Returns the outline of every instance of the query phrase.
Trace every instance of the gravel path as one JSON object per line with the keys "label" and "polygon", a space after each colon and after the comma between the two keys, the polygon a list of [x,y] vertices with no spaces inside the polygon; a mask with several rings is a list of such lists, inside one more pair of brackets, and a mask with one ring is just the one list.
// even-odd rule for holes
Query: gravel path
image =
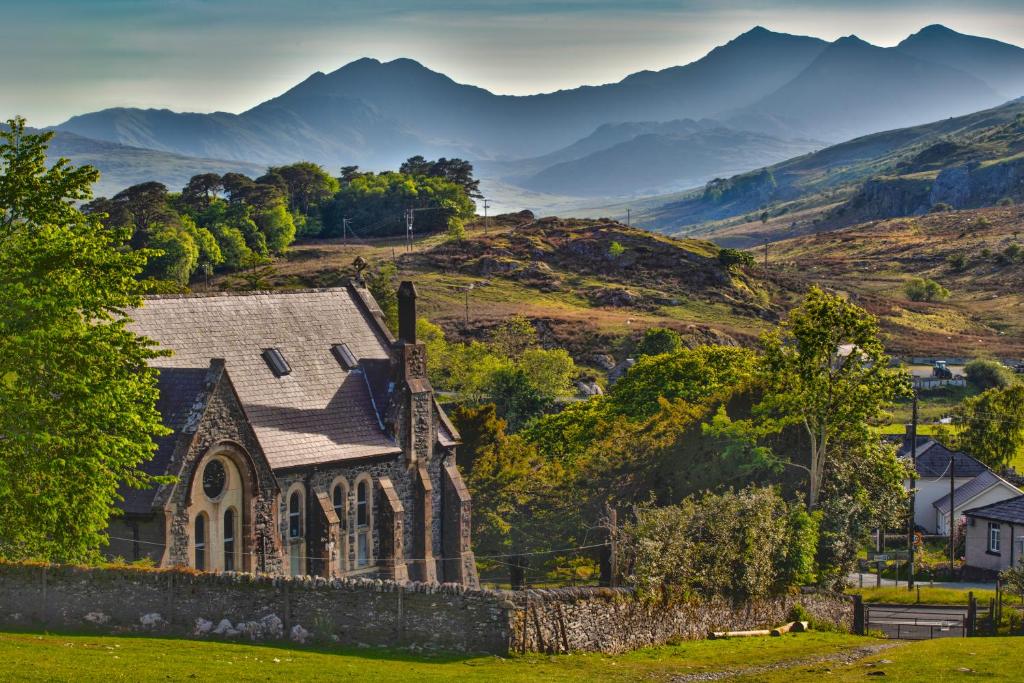
{"label": "gravel path", "polygon": [[769,664],[736,669],[689,674],[678,676],[671,679],[672,683],[683,683],[724,680],[740,676],[749,676],[774,671],[830,662],[845,664],[852,664],[864,658],[897,645],[897,643],[884,643],[849,649],[833,653],[798,659],[781,661]]}

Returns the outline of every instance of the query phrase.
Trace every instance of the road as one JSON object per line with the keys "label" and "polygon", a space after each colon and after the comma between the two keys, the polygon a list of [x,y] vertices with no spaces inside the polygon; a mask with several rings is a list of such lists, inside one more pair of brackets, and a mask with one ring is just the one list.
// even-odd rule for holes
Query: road
{"label": "road", "polygon": [[[924,587],[949,588],[963,590],[995,590],[995,582],[957,582],[941,581],[931,582],[918,580],[915,584]],[[878,585],[878,577],[874,574],[863,573],[863,587],[872,588]],[[881,587],[901,587],[906,588],[906,581],[902,579],[897,583],[894,579],[882,578]],[[861,573],[853,572],[848,576],[847,584],[852,587],[859,587],[861,583]]]}

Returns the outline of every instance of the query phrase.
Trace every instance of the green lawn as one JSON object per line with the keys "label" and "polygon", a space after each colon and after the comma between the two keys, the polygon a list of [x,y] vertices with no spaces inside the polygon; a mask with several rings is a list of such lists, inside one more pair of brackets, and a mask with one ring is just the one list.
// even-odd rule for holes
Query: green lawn
{"label": "green lawn", "polygon": [[126,636],[95,636],[0,632],[0,681],[143,681],[194,680],[242,681],[306,681],[358,679],[362,681],[589,681],[665,681],[682,674],[729,669],[835,653],[876,640],[832,633],[809,633],[779,637],[687,642],[615,656],[595,654],[550,656],[532,655],[507,658],[488,656],[428,655],[381,649],[304,648]]}
{"label": "green lawn", "polygon": [[[852,594],[860,593],[866,603],[913,604],[918,603],[918,593],[916,585],[914,591],[907,591],[905,584],[899,587],[880,587],[851,588],[846,591]],[[920,604],[964,605],[968,603],[968,590],[955,588],[931,587],[926,584],[920,584]],[[995,598],[995,590],[973,590],[974,594],[980,604],[987,605],[990,599]],[[1019,598],[1014,597],[1004,594],[1004,604],[1019,602]]]}
{"label": "green lawn", "polygon": [[947,638],[902,644],[851,663],[829,662],[752,675],[738,680],[772,683],[787,683],[803,681],[859,681],[872,680],[877,674],[869,676],[869,672],[884,672],[884,680],[936,683],[940,682],[981,679],[1000,681],[1020,681],[1024,647],[1024,638],[1018,637],[980,638]]}

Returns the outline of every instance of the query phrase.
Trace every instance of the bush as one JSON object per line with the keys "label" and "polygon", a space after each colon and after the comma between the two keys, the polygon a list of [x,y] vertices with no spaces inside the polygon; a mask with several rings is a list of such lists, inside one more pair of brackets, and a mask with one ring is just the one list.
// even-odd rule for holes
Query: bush
{"label": "bush", "polygon": [[950,295],[949,291],[938,283],[931,279],[914,277],[907,280],[904,286],[906,296],[913,301],[941,301],[947,299]]}
{"label": "bush", "polygon": [[675,352],[681,349],[682,343],[680,335],[672,329],[657,327],[653,327],[646,330],[636,349],[636,356],[658,355]]}
{"label": "bush", "polygon": [[952,254],[946,259],[952,269],[956,272],[961,272],[965,270],[967,266],[967,258],[965,254],[961,253],[955,253],[957,254]]}
{"label": "bush", "polygon": [[951,211],[953,207],[947,203],[940,202],[933,205],[930,210],[933,213],[946,212]]}
{"label": "bush", "polygon": [[997,202],[997,206],[1003,206],[1001,207],[1011,206],[1015,203],[1012,198],[1008,196],[1002,198]]}
{"label": "bush", "polygon": [[982,391],[992,388],[1004,388],[1014,383],[1014,377],[1012,371],[1000,362],[988,359],[976,359],[969,362],[965,367],[965,373],[968,381]]}
{"label": "bush", "polygon": [[776,489],[751,486],[738,492],[730,491],[720,495],[710,493],[685,499],[679,505],[663,507],[642,507],[636,511],[636,519],[623,527],[620,547],[621,566],[627,568],[626,580],[635,586],[641,596],[667,603],[694,595],[722,596],[734,599],[750,599],[784,592],[800,578],[799,572],[787,571],[787,567],[804,567],[806,562],[804,546],[809,538],[805,527],[794,529],[794,522],[799,516],[799,524],[813,523],[813,517],[794,515]]}
{"label": "bush", "polygon": [[732,248],[723,248],[719,251],[718,258],[721,265],[726,268],[730,269],[734,266],[748,267],[754,265],[754,258],[751,254]]}

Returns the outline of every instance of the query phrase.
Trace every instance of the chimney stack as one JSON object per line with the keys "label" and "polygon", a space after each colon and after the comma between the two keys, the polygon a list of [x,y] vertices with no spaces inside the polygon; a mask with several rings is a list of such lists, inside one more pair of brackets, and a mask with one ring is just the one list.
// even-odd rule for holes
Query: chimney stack
{"label": "chimney stack", "polygon": [[411,344],[416,344],[416,300],[417,294],[414,284],[410,281],[403,281],[398,290],[398,312],[399,324],[398,337],[400,342]]}

